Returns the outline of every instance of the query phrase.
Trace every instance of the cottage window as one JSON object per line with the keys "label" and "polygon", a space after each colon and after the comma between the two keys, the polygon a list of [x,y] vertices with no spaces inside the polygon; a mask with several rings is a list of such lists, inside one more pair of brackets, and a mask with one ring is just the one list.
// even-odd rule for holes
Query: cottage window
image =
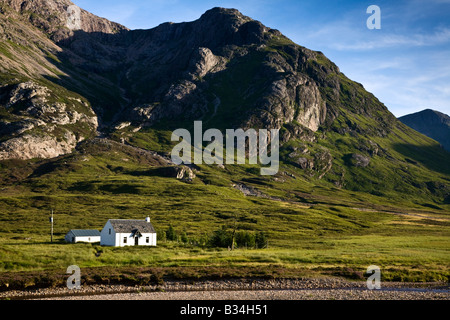
{"label": "cottage window", "polygon": [[127,241],[127,237],[124,237],[124,242],[126,245]]}
{"label": "cottage window", "polygon": [[149,237],[146,237],[146,243],[149,243]]}

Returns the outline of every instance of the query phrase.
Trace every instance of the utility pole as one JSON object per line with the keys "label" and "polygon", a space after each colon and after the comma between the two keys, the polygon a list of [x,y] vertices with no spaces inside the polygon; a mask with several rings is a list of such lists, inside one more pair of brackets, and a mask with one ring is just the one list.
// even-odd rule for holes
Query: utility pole
{"label": "utility pole", "polygon": [[231,246],[231,251],[235,250],[234,249],[235,236],[237,227],[237,222],[235,221],[234,227],[233,229],[231,243],[232,241]]}
{"label": "utility pole", "polygon": [[51,243],[53,243],[53,219],[54,221],[53,216],[53,210],[52,208],[51,215],[51,216],[49,220],[51,224]]}

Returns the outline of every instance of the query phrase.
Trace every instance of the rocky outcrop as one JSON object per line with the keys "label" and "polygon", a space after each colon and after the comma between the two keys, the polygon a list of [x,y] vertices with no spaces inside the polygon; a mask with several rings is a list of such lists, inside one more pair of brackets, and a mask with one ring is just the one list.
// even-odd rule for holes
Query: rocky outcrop
{"label": "rocky outcrop", "polygon": [[193,170],[189,167],[185,166],[181,166],[176,169],[176,178],[179,180],[187,181],[191,181],[196,178],[196,176]]}
{"label": "rocky outcrop", "polygon": [[310,175],[317,175],[318,179],[322,179],[331,169],[333,166],[333,158],[329,150],[322,147],[312,152],[305,146],[301,146],[292,148],[291,147],[291,152],[288,156],[289,161],[296,166],[300,168],[306,172]]}
{"label": "rocky outcrop", "polygon": [[59,41],[64,38],[72,36],[75,31],[80,30],[87,32],[116,33],[122,30],[126,30],[126,28],[118,24],[103,18],[100,18],[80,8],[68,0],[5,0],[6,4],[18,12],[26,16],[33,25],[43,30],[50,35],[54,40]]}
{"label": "rocky outcrop", "polygon": [[52,158],[72,152],[79,141],[77,139],[73,133],[66,131],[64,134],[62,139],[58,139],[49,135],[44,135],[40,136],[27,134],[19,137],[8,140],[0,144],[0,160],[15,159],[25,159],[23,160],[38,158],[45,159]]}
{"label": "rocky outcrop", "polygon": [[[71,99],[72,104],[70,106],[65,102],[53,101],[59,97],[52,97],[51,90],[45,86],[39,85],[32,81],[16,84],[10,89],[9,96],[5,100],[5,108],[8,109],[12,108],[15,109],[14,114],[29,117],[34,117],[44,122],[59,125],[75,124],[79,122],[84,122],[90,125],[93,129],[97,129],[98,123],[97,118],[90,108],[87,102],[76,98]],[[86,110],[76,111],[76,104],[80,104]],[[9,91],[6,87],[4,91]],[[6,92],[3,96],[8,95]]]}
{"label": "rocky outcrop", "polygon": [[233,184],[232,187],[238,190],[244,194],[245,196],[264,197],[266,196],[258,190],[251,186],[250,186],[243,184]]}
{"label": "rocky outcrop", "polygon": [[326,116],[326,104],[322,99],[317,85],[313,82],[305,75],[299,74],[294,72],[290,66],[285,69],[290,69],[291,74],[285,78],[273,82],[267,92],[265,97],[261,103],[261,112],[256,116],[254,116],[251,122],[253,125],[259,122],[272,128],[279,128],[286,123],[297,123],[314,132],[317,131],[320,126],[324,121]]}
{"label": "rocky outcrop", "polygon": [[226,65],[227,61],[224,57],[217,56],[213,54],[211,50],[207,48],[200,47],[197,52],[194,53],[194,57],[191,63],[192,76],[192,80],[196,80],[196,79],[205,77],[208,73],[216,73],[226,69]]}
{"label": "rocky outcrop", "polygon": [[64,102],[50,89],[33,81],[29,81],[13,85],[8,85],[0,88],[0,105],[10,112],[10,119],[1,120],[0,133],[3,137],[0,147],[0,160],[11,159],[51,158],[72,152],[77,143],[81,141],[97,129],[98,125],[97,118],[86,101],[73,97],[65,97]]}
{"label": "rocky outcrop", "polygon": [[365,168],[366,167],[370,164],[370,158],[362,155],[360,154],[355,154],[352,154],[350,158],[350,163],[352,166]]}
{"label": "rocky outcrop", "polygon": [[45,98],[49,96],[49,92],[48,88],[38,85],[32,81],[27,81],[29,82],[21,83],[12,88],[9,99],[6,104],[6,108],[9,108],[18,102],[22,102],[34,99],[38,103],[45,103],[47,99]]}
{"label": "rocky outcrop", "polygon": [[150,174],[152,174],[165,177],[175,178],[182,181],[186,182],[190,182],[196,178],[195,169],[192,168],[188,166],[180,165],[182,166],[167,166],[159,168],[155,170]]}

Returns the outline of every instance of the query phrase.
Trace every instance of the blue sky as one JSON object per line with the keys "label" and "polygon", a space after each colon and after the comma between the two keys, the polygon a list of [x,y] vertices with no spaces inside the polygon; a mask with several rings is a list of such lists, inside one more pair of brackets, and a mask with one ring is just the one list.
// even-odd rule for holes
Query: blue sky
{"label": "blue sky", "polygon": [[[400,116],[429,108],[443,112],[450,115],[450,0],[351,0],[347,1],[335,0],[197,0],[190,1],[171,0],[72,0],[76,5],[97,15],[122,24],[131,29],[150,29],[164,22],[179,22],[196,20],[207,10],[214,7],[236,8],[243,13],[271,28],[277,29],[295,42],[310,49],[321,51],[330,59],[338,65],[341,71],[351,79],[359,82],[389,108],[394,115]],[[370,5],[378,5],[381,10],[381,30],[369,30],[365,24],[370,15],[365,12]]]}

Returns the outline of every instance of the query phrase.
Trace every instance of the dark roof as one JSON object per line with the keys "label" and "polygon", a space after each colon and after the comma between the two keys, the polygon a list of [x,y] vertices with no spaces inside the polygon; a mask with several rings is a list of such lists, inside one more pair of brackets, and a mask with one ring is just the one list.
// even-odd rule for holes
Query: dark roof
{"label": "dark roof", "polygon": [[76,230],[71,230],[68,232],[72,232],[73,235],[77,237],[91,237],[100,236],[100,234],[99,230],[84,230],[74,229]]}
{"label": "dark roof", "polygon": [[129,220],[115,219],[111,219],[110,222],[116,233],[134,233],[138,231],[138,232],[143,233],[156,233],[156,232],[153,226],[150,222],[146,222],[145,220]]}

